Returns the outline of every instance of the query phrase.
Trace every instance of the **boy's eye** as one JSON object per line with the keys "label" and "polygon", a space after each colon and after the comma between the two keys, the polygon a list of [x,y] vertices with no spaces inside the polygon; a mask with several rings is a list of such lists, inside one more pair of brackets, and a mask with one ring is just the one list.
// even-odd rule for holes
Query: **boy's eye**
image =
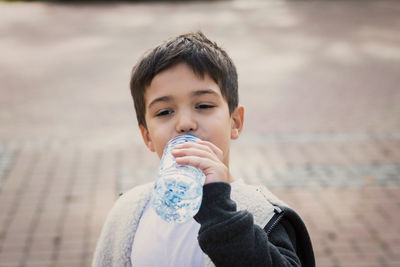
{"label": "boy's eye", "polygon": [[197,104],[196,109],[208,109],[216,107],[215,106],[208,104],[201,104],[199,105],[198,106]]}
{"label": "boy's eye", "polygon": [[174,111],[170,110],[162,110],[155,115],[158,117],[165,116],[169,115]]}

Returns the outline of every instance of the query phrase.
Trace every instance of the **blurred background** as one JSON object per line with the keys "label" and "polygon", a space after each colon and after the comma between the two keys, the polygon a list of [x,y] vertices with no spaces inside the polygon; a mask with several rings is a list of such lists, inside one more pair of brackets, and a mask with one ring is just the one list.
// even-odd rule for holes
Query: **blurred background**
{"label": "blurred background", "polygon": [[0,266],[89,266],[98,236],[106,215],[119,193],[139,184],[154,180],[158,157],[145,149],[139,133],[129,89],[130,69],[143,53],[168,38],[185,32],[201,30],[225,49],[235,62],[239,75],[240,101],[246,108],[245,129],[240,139],[232,143],[231,169],[235,176],[253,184],[264,184],[299,212],[308,226],[316,254],[317,266],[341,267],[368,266],[400,266],[400,79],[400,1],[276,1],[232,0],[226,1],[166,2],[0,2]]}

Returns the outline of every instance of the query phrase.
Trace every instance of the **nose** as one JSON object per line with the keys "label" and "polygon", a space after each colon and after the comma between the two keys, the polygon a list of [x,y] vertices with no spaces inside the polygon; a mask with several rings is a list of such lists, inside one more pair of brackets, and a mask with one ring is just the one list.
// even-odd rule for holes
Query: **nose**
{"label": "nose", "polygon": [[181,134],[186,133],[191,133],[197,130],[197,124],[196,120],[193,115],[190,111],[182,111],[177,117],[176,127],[176,131]]}

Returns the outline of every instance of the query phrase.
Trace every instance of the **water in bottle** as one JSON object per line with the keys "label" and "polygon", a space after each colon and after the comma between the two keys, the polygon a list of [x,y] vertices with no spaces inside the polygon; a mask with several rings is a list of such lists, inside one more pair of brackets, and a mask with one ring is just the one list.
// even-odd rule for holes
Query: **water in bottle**
{"label": "water in bottle", "polygon": [[151,199],[151,204],[156,213],[163,219],[166,221],[171,222],[183,223],[193,217],[198,211],[201,204],[203,192],[203,184],[205,179],[205,175],[200,169],[187,165],[181,165],[176,163],[174,157],[170,154],[175,145],[184,143],[185,142],[195,142],[200,139],[191,134],[187,134],[183,135],[180,135],[170,140],[165,147],[158,171],[158,178],[155,183],[153,193]]}

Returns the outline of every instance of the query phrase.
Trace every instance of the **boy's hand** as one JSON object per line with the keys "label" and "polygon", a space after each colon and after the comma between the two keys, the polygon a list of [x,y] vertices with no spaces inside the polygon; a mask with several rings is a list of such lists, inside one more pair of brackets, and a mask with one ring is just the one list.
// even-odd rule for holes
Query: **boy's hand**
{"label": "boy's hand", "polygon": [[216,146],[210,142],[204,141],[199,141],[195,143],[189,142],[175,146],[172,154],[176,159],[176,163],[184,165],[190,165],[198,168],[202,170],[206,177],[205,184],[216,182],[231,182],[231,179],[228,167],[222,162],[223,154],[221,150]]}

